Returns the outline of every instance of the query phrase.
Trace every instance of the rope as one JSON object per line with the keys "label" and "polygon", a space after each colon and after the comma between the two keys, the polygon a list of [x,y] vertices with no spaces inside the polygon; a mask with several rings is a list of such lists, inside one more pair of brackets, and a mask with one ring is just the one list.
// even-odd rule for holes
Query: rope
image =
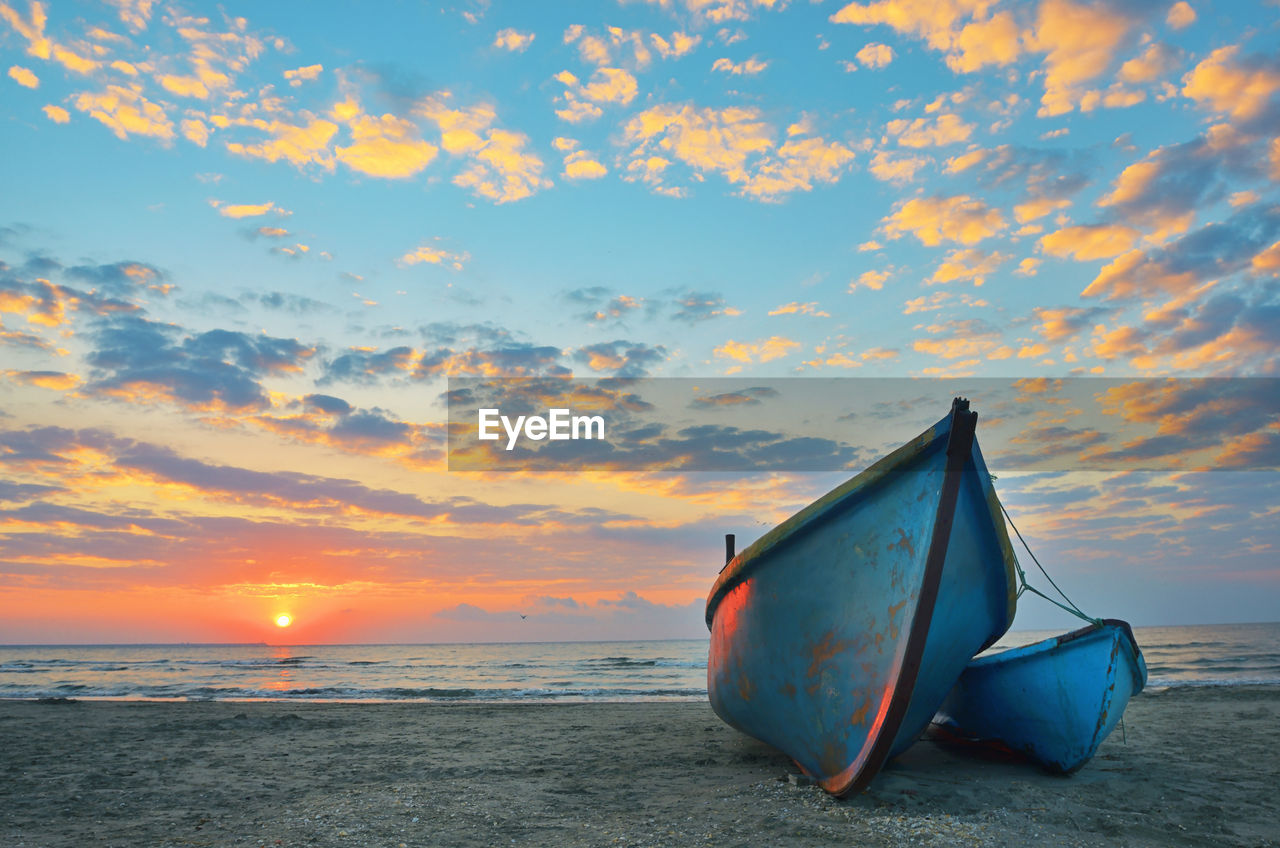
{"label": "rope", "polygon": [[1073,615],[1083,620],[1102,626],[1102,619],[1092,617],[1083,612],[1065,593],[1053,580],[1030,548],[1002,503],[999,506],[1006,520],[1044,577],[1058,594],[1066,601],[1066,606],[1028,583],[1025,573],[1015,558],[1015,566],[1021,584],[1017,592],[1017,597],[1021,597],[1024,592],[1029,591]]}

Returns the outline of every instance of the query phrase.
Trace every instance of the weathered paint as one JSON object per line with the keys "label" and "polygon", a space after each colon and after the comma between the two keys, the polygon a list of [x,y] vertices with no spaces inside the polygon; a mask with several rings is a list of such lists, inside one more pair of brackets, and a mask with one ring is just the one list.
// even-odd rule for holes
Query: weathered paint
{"label": "weathered paint", "polygon": [[1006,748],[1026,754],[1049,770],[1068,774],[1086,763],[1122,717],[1130,697],[1145,688],[1147,668],[1127,622],[1107,619],[1102,625],[1091,625],[1044,641],[982,657],[970,663],[934,719],[938,731],[947,738]]}
{"label": "weathered paint", "polygon": [[[944,486],[953,416],[949,417],[775,528],[739,554],[722,570],[707,601],[707,622],[712,634],[707,687],[713,708],[727,723],[784,751],[831,793],[840,795],[867,783],[887,758],[902,752],[922,731],[972,655],[1002,636],[1013,616],[1015,563],[1003,553],[1003,520],[976,440],[953,458],[951,481]],[[747,668],[755,685],[752,699],[740,698],[736,684],[739,670]],[[948,488],[951,492],[947,528],[937,527]]]}

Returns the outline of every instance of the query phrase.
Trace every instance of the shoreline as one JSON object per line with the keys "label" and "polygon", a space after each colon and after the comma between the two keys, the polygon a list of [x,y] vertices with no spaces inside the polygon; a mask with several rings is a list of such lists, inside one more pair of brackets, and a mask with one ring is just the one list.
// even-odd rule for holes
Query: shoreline
{"label": "shoreline", "polygon": [[806,781],[786,756],[725,726],[704,702],[492,703],[353,702],[275,701],[0,701],[0,840],[12,846],[367,845],[892,845],[1006,845],[1117,846],[1280,846],[1280,768],[1271,754],[1280,743],[1280,686],[1196,686],[1141,693],[1129,703],[1124,734],[1112,733],[1093,760],[1069,778],[1047,774],[1025,763],[962,753],[922,740],[885,768],[864,793],[836,801]]}

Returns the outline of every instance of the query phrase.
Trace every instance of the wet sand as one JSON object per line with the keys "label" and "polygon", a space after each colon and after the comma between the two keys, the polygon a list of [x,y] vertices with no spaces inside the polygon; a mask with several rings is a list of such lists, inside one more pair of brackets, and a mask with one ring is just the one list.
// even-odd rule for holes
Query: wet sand
{"label": "wet sand", "polygon": [[1090,763],[1072,777],[1051,776],[1028,764],[969,755],[923,740],[886,768],[861,795],[838,801],[806,783],[786,757],[722,724],[706,704],[483,705],[247,703],[0,702],[0,845],[13,846],[486,846],[512,845],[791,846],[839,845],[1280,846],[1280,687],[1235,687],[1146,691],[1131,701],[1125,720],[1126,743],[1117,729]]}

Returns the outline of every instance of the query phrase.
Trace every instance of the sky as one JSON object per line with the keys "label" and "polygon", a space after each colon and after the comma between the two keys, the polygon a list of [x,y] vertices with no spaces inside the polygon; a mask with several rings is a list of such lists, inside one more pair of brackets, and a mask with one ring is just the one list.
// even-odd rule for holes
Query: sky
{"label": "sky", "polygon": [[[731,531],[741,547],[857,470],[868,456],[943,416],[957,391],[1009,434],[988,461],[1008,510],[1056,581],[1087,611],[1143,625],[1271,620],[1280,606],[1280,420],[1275,407],[1280,308],[1280,9],[1275,2],[1006,0],[668,0],[574,3],[379,4],[110,2],[0,2],[0,642],[368,642],[671,638],[704,636],[703,606]],[[762,462],[757,451],[720,470],[637,464],[451,471],[446,443],[449,378],[742,380],[720,405],[716,437],[776,446],[789,417],[824,433],[825,466]],[[912,414],[888,436],[860,428],[856,398],[876,378],[889,378]],[[811,378],[851,379],[844,409],[788,401],[789,388]],[[983,408],[980,379],[1012,386],[1024,416]],[[1062,613],[1029,597],[1015,628],[1071,627]],[[1106,422],[1079,408],[1080,386],[1092,387]],[[1048,468],[1019,459],[1039,451],[1059,458]]]}

